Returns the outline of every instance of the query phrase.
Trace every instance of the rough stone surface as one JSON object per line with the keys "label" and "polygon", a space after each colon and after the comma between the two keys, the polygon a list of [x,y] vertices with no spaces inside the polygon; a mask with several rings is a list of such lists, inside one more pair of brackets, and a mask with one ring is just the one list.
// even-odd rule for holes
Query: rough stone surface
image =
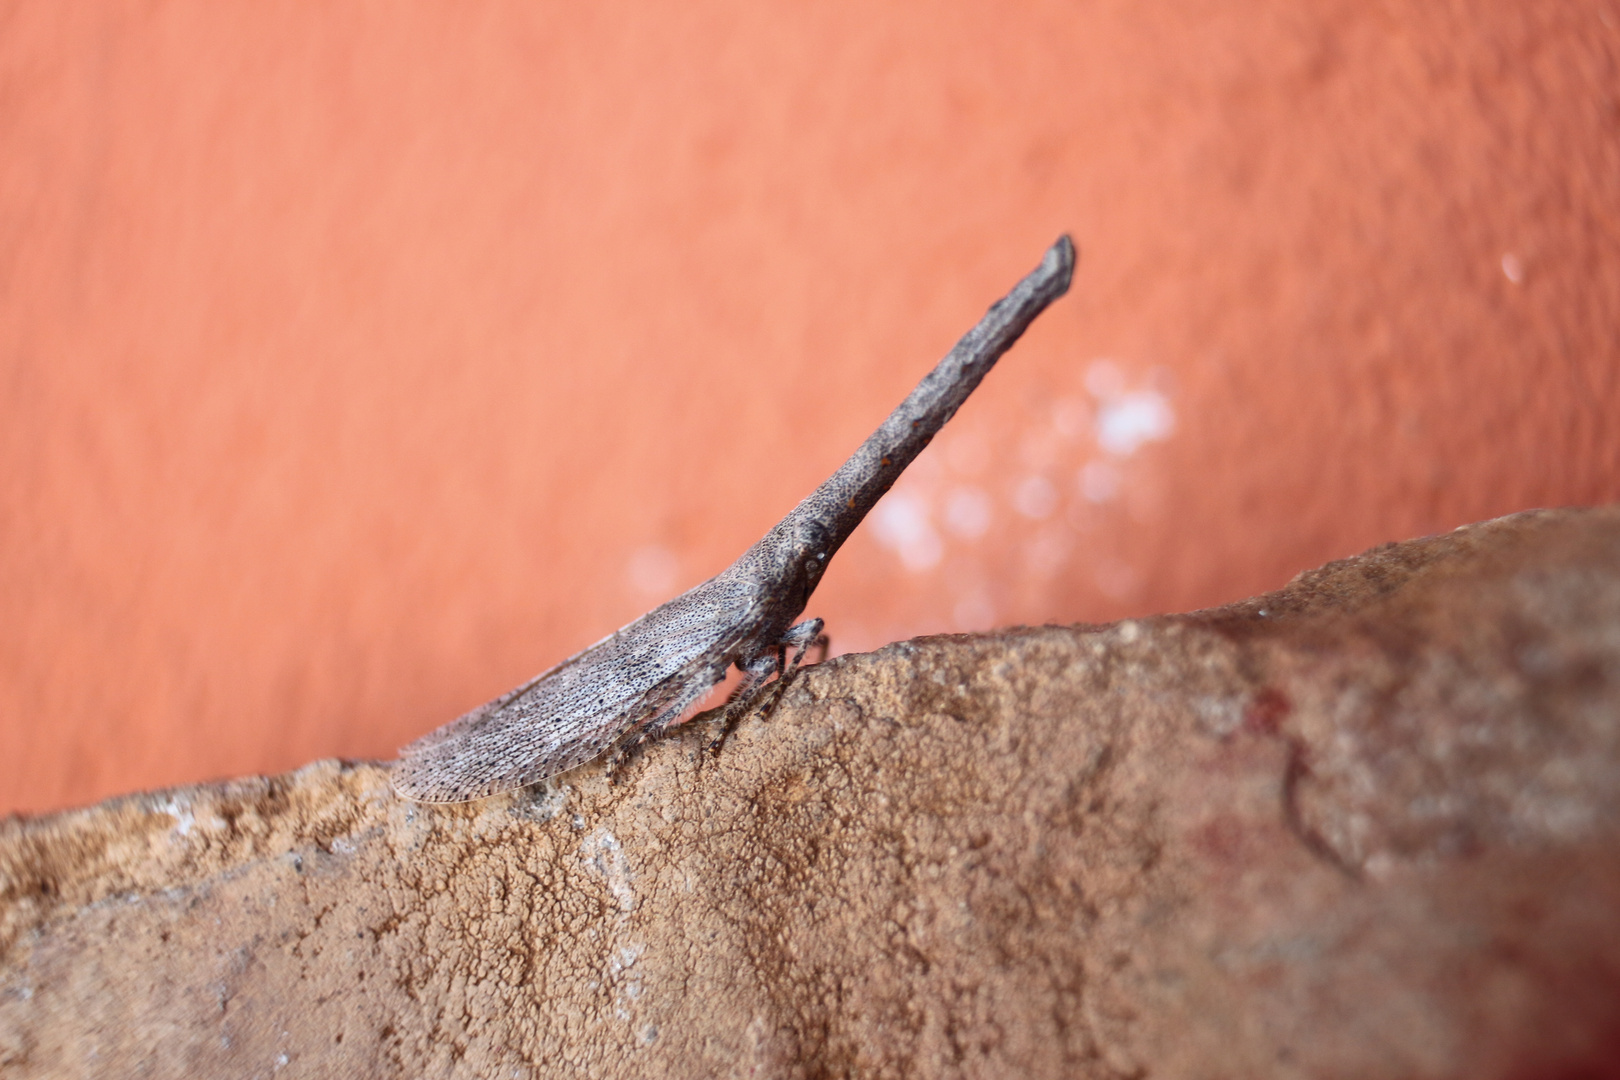
{"label": "rough stone surface", "polygon": [[805,671],[770,722],[746,724],[717,762],[702,757],[696,732],[652,746],[613,787],[589,765],[548,788],[456,808],[400,803],[378,765],[319,762],[290,775],[136,796],[0,828],[0,1065],[8,1077],[92,1075],[211,1076],[1583,1076],[1620,1072],[1620,509],[1528,513],[1378,550],[1302,575],[1282,591],[1219,610],[1115,624],[909,641]]}

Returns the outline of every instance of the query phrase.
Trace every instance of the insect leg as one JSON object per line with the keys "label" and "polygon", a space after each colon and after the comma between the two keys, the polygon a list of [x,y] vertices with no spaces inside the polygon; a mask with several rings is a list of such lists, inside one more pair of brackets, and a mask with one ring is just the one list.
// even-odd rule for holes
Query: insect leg
{"label": "insect leg", "polygon": [[610,752],[606,765],[606,774],[610,782],[616,783],[619,769],[643,743],[661,736],[689,707],[723,679],[723,673],[709,672],[693,678],[679,691],[669,704],[649,720],[631,725],[618,740]]}
{"label": "insect leg", "polygon": [[[810,649],[819,647],[820,657],[818,661],[825,661],[829,645],[829,639],[822,631],[824,624],[822,619],[814,618],[791,628],[785,632],[778,648],[779,676],[772,686],[774,692],[771,699],[761,711],[767,719],[780,702],[789,682],[793,678],[805,656]],[[790,645],[797,648],[791,663],[785,663],[786,657],[785,651]]]}
{"label": "insect leg", "polygon": [[[721,731],[708,747],[716,754],[736,726],[760,697],[770,691],[773,695],[762,711],[768,717],[780,700],[788,682],[798,669],[806,653],[812,648],[820,647],[821,658],[825,659],[829,639],[822,632],[824,625],[823,619],[815,618],[790,628],[785,632],[775,648],[775,656],[767,653],[740,667],[745,673],[745,680],[732,695],[718,721]],[[786,650],[789,646],[795,648],[796,652],[791,662],[786,661]],[[779,675],[775,682],[767,686],[766,681],[772,673]]]}
{"label": "insect leg", "polygon": [[785,671],[781,681],[785,681],[795,673],[806,653],[812,648],[819,649],[818,663],[826,660],[830,644],[828,636],[823,631],[825,622],[819,618],[813,618],[788,629],[782,636],[781,645],[795,647],[799,650],[794,659]]}
{"label": "insect leg", "polygon": [[739,662],[738,667],[744,674],[743,680],[732,693],[716,722],[719,732],[707,748],[712,753],[717,753],[743,716],[747,713],[765,690],[770,676],[782,670],[781,656],[766,652],[745,663]]}

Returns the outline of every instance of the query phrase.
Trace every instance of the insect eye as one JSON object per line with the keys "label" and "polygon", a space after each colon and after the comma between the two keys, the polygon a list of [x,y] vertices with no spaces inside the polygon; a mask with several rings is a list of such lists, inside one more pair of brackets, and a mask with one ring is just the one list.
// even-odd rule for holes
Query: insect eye
{"label": "insect eye", "polygon": [[797,538],[803,546],[801,550],[806,549],[816,551],[818,560],[824,560],[828,531],[821,523],[812,521],[801,523]]}

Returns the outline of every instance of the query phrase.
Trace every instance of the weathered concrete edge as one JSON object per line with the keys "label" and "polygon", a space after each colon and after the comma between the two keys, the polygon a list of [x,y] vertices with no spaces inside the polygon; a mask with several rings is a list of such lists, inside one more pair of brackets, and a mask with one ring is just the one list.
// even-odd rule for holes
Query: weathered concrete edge
{"label": "weathered concrete edge", "polygon": [[[91,806],[30,817],[12,815],[0,821],[0,963],[4,962],[20,935],[45,928],[85,906],[125,896],[181,888],[308,844],[326,847],[336,839],[382,828],[398,803],[389,786],[387,762],[324,759],[276,776],[252,776],[119,796]],[[1526,511],[1417,539],[1390,543],[1300,574],[1281,589],[1211,609],[1102,624],[1010,628],[983,634],[931,636],[893,643],[871,653],[846,655],[802,672],[801,683],[784,696],[777,717],[792,723],[817,701],[840,694],[839,680],[871,677],[921,650],[987,650],[1016,641],[1026,646],[1042,638],[1069,647],[1088,638],[1133,642],[1147,631],[1206,639],[1211,650],[1224,651],[1234,643],[1260,643],[1300,617],[1320,614],[1330,605],[1338,614],[1354,616],[1456,554],[1458,542],[1480,547],[1510,530],[1558,525],[1578,516],[1620,531],[1620,506]],[[452,814],[477,817],[546,797],[530,790],[449,809]],[[202,849],[161,842],[169,833],[203,817],[213,820],[210,843]],[[1354,872],[1333,846],[1302,823],[1297,834],[1314,855]],[[647,763],[706,739],[705,732],[677,733],[645,752]],[[559,779],[571,785],[590,787],[608,784],[601,764],[592,762]],[[1249,681],[1259,690],[1266,679],[1257,671]]]}

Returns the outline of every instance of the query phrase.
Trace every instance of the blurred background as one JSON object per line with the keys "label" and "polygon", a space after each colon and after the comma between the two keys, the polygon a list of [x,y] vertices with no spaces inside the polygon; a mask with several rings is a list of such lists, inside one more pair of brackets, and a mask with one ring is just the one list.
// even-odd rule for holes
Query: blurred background
{"label": "blurred background", "polygon": [[43,811],[141,788],[292,768],[318,756],[381,757],[721,569],[826,476],[1062,230],[1083,252],[1072,293],[1040,320],[838,556],[807,613],[826,617],[836,652],[867,650],[904,636],[1198,609],[1280,586],[1300,570],[1377,545],[1527,508],[1620,499],[1620,3],[989,3],[464,3],[306,5],[100,3],[7,5],[0,26],[0,811]]}

